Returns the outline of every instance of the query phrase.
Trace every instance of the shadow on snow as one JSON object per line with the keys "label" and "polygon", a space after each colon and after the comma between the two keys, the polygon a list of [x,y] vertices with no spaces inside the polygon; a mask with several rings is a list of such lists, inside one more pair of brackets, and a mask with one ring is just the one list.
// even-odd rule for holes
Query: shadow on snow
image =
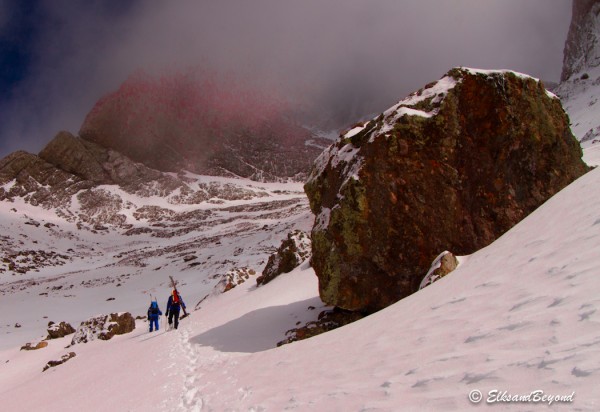
{"label": "shadow on snow", "polygon": [[278,342],[285,338],[285,332],[294,327],[296,322],[316,319],[316,313],[309,317],[301,315],[309,310],[309,305],[319,309],[323,304],[318,297],[285,305],[268,307],[255,310],[229,322],[209,330],[190,339],[190,343],[213,347],[216,350],[223,352],[238,352],[255,353],[275,348]]}

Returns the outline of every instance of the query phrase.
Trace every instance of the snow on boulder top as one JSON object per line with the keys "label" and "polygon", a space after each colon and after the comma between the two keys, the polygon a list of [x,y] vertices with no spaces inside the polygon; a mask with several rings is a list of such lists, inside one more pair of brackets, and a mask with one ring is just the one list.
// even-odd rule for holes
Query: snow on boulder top
{"label": "snow on boulder top", "polygon": [[[530,75],[511,70],[506,69],[498,70],[490,70],[470,68],[463,67],[462,69],[467,70],[471,74],[475,75],[494,76],[510,74],[521,78],[525,80],[530,79],[543,85],[539,79]],[[545,88],[546,95],[551,98],[555,98],[558,99],[558,96],[546,89]]]}
{"label": "snow on boulder top", "polygon": [[505,69],[500,69],[492,70],[473,68],[465,67],[461,67],[461,69],[467,71],[468,73],[476,75],[476,74],[487,75],[499,75],[497,74],[503,75],[509,73],[513,74],[516,76],[526,79],[532,79],[538,81],[540,80],[536,78],[527,74],[521,73],[516,71]]}
{"label": "snow on boulder top", "polygon": [[[510,70],[489,70],[464,67],[460,67],[451,71],[436,82],[430,83],[423,88],[411,94],[387,110],[383,112],[384,120],[384,125],[377,135],[384,134],[392,130],[393,126],[401,116],[419,116],[428,118],[437,114],[440,105],[448,93],[460,83],[465,74],[485,76],[492,78],[499,78],[510,75],[526,80],[530,79],[536,82],[540,80],[529,75]],[[346,138],[353,137],[365,128],[361,128],[355,128],[345,134]],[[550,97],[557,98],[554,94],[546,90],[546,94]],[[431,108],[425,109],[420,107],[425,104]]]}
{"label": "snow on boulder top", "polygon": [[414,92],[404,99],[384,112],[384,117],[388,118],[402,108],[407,108],[413,110],[407,110],[404,114],[411,115],[417,115],[427,117],[429,117],[435,113],[435,111],[427,112],[420,110],[416,110],[416,106],[420,103],[425,101],[431,99],[433,103],[440,103],[449,91],[454,88],[459,80],[452,76],[446,75],[436,82],[427,85],[418,91]]}
{"label": "snow on boulder top", "polygon": [[[371,143],[380,136],[386,136],[393,131],[395,126],[403,116],[416,116],[424,118],[430,118],[437,115],[447,95],[459,84],[463,82],[465,76],[481,76],[494,83],[501,79],[509,77],[514,77],[526,82],[536,83],[544,92],[547,97],[558,99],[556,95],[547,90],[539,79],[523,73],[507,69],[493,70],[464,67],[456,67],[448,72],[440,80],[428,84],[398,102],[370,121],[362,122],[355,125],[339,137],[345,145],[333,144],[323,152],[315,161],[308,179],[310,181],[323,172],[330,160],[334,169],[339,164],[344,165],[346,178],[345,183],[351,177],[358,180],[361,163],[360,157],[354,157],[360,153],[359,147],[356,143],[361,137],[368,136],[367,142]],[[504,82],[500,81],[499,85],[501,88]]]}

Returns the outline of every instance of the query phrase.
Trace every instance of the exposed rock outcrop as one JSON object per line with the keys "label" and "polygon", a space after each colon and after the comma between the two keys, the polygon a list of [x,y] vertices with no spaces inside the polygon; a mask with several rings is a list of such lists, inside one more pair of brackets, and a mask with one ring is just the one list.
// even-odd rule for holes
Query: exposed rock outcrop
{"label": "exposed rock outcrop", "polygon": [[226,292],[247,281],[251,277],[256,275],[256,270],[244,267],[242,268],[236,268],[229,271],[223,276],[220,282],[215,286],[214,291],[219,294]]}
{"label": "exposed rock outcrop", "polygon": [[44,366],[43,371],[43,372],[52,367],[55,367],[63,364],[76,356],[76,352],[69,352],[69,353],[62,356],[60,360],[54,360],[47,362],[46,366]]}
{"label": "exposed rock outcrop", "polygon": [[215,285],[210,293],[206,295],[199,301],[195,305],[195,310],[201,309],[201,306],[207,299],[216,297],[231,290],[237,286],[242,284],[249,280],[250,278],[255,276],[257,272],[253,269],[246,267],[239,268],[235,268],[230,270],[224,274],[218,274],[212,277],[215,279],[220,278],[219,282]]}
{"label": "exposed rock outcrop", "polygon": [[569,121],[558,99],[546,91],[542,83],[530,77],[507,71],[481,71],[456,67],[439,80],[414,93],[371,121],[354,127],[320,156],[305,186],[312,210],[317,215],[312,232],[312,264],[319,279],[320,297],[327,304],[354,311],[373,312],[389,305],[417,290],[422,277],[440,250],[450,250],[459,255],[467,255],[489,244],[569,183],[587,171],[579,145],[570,132]]}
{"label": "exposed rock outcrop", "polygon": [[459,264],[458,260],[451,252],[445,251],[435,259],[426,275],[421,282],[419,289],[426,287],[440,279],[456,269]]}
{"label": "exposed rock outcrop", "polygon": [[48,346],[48,342],[44,341],[41,341],[35,344],[31,343],[27,343],[19,349],[22,350],[30,351],[33,350],[38,350],[44,348]]}
{"label": "exposed rock outcrop", "polygon": [[311,249],[311,244],[309,235],[301,230],[296,230],[288,235],[288,237],[282,243],[276,252],[270,256],[268,261],[261,275],[256,280],[258,286],[263,285],[271,281],[282,273],[289,273],[303,262],[310,257]]}
{"label": "exposed rock outcrop", "polygon": [[48,333],[47,339],[56,339],[64,337],[71,334],[75,333],[76,330],[68,323],[63,321],[59,323],[49,322],[47,331]]}
{"label": "exposed rock outcrop", "polygon": [[89,319],[81,323],[72,339],[71,344],[84,343],[97,339],[102,340],[108,340],[115,336],[131,332],[135,329],[135,320],[129,312],[123,312],[121,313],[113,313],[109,315],[100,315]]}

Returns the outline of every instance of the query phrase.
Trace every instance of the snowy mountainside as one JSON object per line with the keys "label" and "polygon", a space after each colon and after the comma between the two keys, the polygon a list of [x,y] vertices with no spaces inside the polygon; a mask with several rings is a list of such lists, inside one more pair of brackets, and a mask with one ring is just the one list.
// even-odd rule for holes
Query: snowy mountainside
{"label": "snowy mountainside", "polygon": [[[193,308],[230,269],[247,267],[260,274],[269,256],[292,229],[309,229],[313,219],[300,183],[258,183],[250,180],[200,176],[187,173],[185,178],[191,193],[203,192],[206,199],[196,203],[180,202],[181,193],[175,191],[166,197],[138,195],[126,192],[117,185],[102,185],[73,195],[57,207],[34,206],[19,195],[0,202],[0,306],[3,316],[0,326],[0,348],[20,345],[44,333],[48,321],[69,321],[75,326],[89,317],[101,313],[128,311],[136,315],[144,315],[151,294],[164,306],[168,293],[168,275],[173,275],[181,282],[189,308]],[[81,193],[110,200],[106,202],[92,201],[83,205]],[[118,224],[110,224],[113,216],[120,216]],[[13,181],[4,185],[5,192],[9,192]]]}
{"label": "snowy mountainside", "polygon": [[597,104],[600,93],[600,0],[573,0],[573,8],[572,19],[567,40],[565,44],[564,59],[560,85],[556,90],[562,101],[563,105],[571,120],[573,134],[581,141],[585,148],[600,142],[600,118]]}
{"label": "snowy mountainside", "polygon": [[[305,321],[320,310],[314,271],[306,264],[258,289],[247,282],[225,294],[210,299],[175,331],[149,334],[140,320],[134,332],[103,343],[98,341],[76,347],[77,356],[65,364],[41,373],[43,363],[64,353],[69,337],[50,342],[49,348],[25,353],[13,347],[0,351],[0,400],[6,410],[136,410],[187,411],[264,410],[342,410],[346,411],[449,410],[469,410],[479,407],[468,400],[480,391],[484,402],[505,410],[564,410],[597,411],[600,404],[596,381],[600,370],[600,339],[598,334],[600,283],[596,280],[600,267],[600,215],[595,207],[600,201],[600,169],[595,169],[578,179],[489,246],[463,259],[458,269],[447,277],[383,310],[350,325],[310,339],[272,349],[272,342],[289,323]],[[547,399],[537,403],[511,402],[489,395],[495,391],[506,392],[507,396],[524,396],[540,389]],[[595,150],[585,152],[589,163],[598,164],[600,156]],[[24,296],[31,302],[35,296]]]}
{"label": "snowy mountainside", "polygon": [[571,128],[573,133],[582,144],[583,148],[600,143],[600,117],[598,114],[600,111],[599,101],[600,91],[600,66],[598,66],[577,74],[576,78],[563,82],[555,91],[560,97],[566,112],[568,113],[571,121]]}

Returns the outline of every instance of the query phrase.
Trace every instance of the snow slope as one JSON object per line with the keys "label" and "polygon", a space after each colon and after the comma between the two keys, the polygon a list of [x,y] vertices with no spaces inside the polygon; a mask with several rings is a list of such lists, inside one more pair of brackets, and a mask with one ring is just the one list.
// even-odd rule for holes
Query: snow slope
{"label": "snow slope", "polygon": [[559,95],[566,111],[569,115],[573,134],[581,141],[583,147],[588,147],[596,145],[600,142],[600,107],[598,101],[600,94],[600,66],[587,69],[584,74],[579,73],[571,79],[561,84],[556,91]]}
{"label": "snow slope", "polygon": [[[0,404],[5,411],[45,410],[54,411],[84,410],[247,411],[314,410],[325,411],[470,410],[478,407],[467,399],[472,390],[481,390],[484,404],[493,390],[508,392],[504,395],[526,395],[538,389],[551,396],[573,396],[572,402],[550,404],[549,410],[599,411],[598,377],[600,373],[600,281],[600,213],[596,207],[600,200],[600,170],[595,169],[562,191],[494,243],[467,258],[455,272],[423,290],[363,320],[315,338],[276,348],[275,344],[294,323],[313,319],[321,309],[314,272],[306,264],[258,289],[248,282],[225,294],[209,299],[174,331],[148,334],[141,320],[135,332],[104,342],[94,342],[65,349],[67,341],[51,341],[49,348],[25,353],[13,347],[0,351]],[[41,373],[44,362],[74,350],[78,355],[65,364]],[[537,410],[548,407],[532,403],[501,403],[498,410]],[[599,154],[586,151],[586,160],[598,162]]]}

